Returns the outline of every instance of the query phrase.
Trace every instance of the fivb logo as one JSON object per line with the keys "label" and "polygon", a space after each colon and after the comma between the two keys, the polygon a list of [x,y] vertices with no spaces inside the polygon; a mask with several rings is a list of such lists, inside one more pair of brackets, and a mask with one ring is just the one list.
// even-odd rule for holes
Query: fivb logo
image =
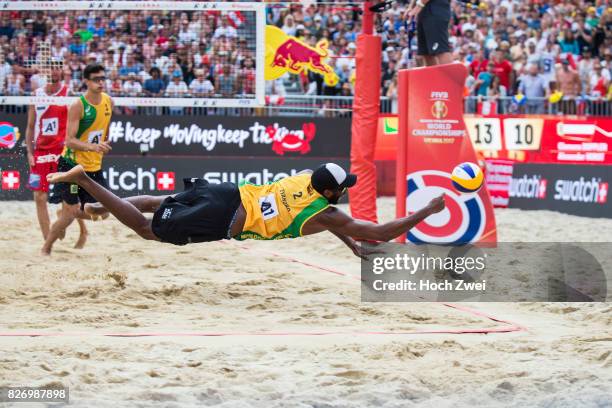
{"label": "fivb logo", "polygon": [[554,200],[563,201],[594,203],[603,204],[607,202],[608,184],[607,182],[602,182],[600,178],[592,177],[590,181],[586,181],[583,176],[578,180],[557,180],[555,183],[555,191]]}
{"label": "fivb logo", "polygon": [[175,188],[175,172],[158,172],[154,167],[149,171],[138,168],[134,171],[118,171],[113,167],[109,167],[105,174],[109,186],[111,190],[116,191],[120,190],[127,191],[139,191],[146,190],[153,191],[157,190],[162,191],[173,191]]}
{"label": "fivb logo", "polygon": [[520,178],[511,178],[509,196],[515,198],[532,198],[543,199],[546,197],[547,187],[547,180],[538,175],[533,175],[530,177],[524,175]]}
{"label": "fivb logo", "polygon": [[445,197],[446,208],[441,212],[430,216],[412,229],[407,236],[410,241],[416,243],[460,244],[479,241],[483,236],[486,223],[486,214],[484,204],[478,194],[459,194],[452,188],[451,173],[435,170],[424,170],[407,175],[407,199],[406,208],[416,210],[424,207],[431,199],[444,193]]}

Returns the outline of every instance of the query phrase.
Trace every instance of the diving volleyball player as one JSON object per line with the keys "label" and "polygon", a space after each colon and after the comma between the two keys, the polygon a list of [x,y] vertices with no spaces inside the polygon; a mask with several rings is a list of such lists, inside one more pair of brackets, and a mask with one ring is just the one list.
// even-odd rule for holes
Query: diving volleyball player
{"label": "diving volleyball player", "polygon": [[[48,183],[76,183],[97,200],[100,204],[86,204],[85,211],[92,215],[103,215],[109,212],[143,238],[179,245],[228,239],[257,239],[270,240],[297,237],[330,231],[345,243],[357,256],[364,257],[368,253],[355,240],[389,241],[405,233],[427,217],[443,210],[445,206],[443,194],[434,199],[424,208],[407,217],[380,224],[353,219],[334,206],[356,182],[356,177],[335,164],[327,163],[312,171],[307,170],[266,185],[243,183],[239,186],[232,183],[212,184],[203,179],[185,179],[185,191],[172,196],[139,196],[121,199],[91,178],[80,165],[67,171],[48,175]],[[153,219],[146,218],[143,213],[154,212]]]}

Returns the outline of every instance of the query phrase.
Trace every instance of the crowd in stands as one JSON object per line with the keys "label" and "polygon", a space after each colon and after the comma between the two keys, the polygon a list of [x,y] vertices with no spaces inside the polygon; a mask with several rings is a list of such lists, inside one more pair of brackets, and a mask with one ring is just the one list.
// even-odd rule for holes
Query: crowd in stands
{"label": "crowd in stands", "polygon": [[[100,62],[108,68],[107,90],[115,96],[219,96],[254,94],[255,63],[253,39],[254,23],[213,12],[193,12],[111,11],[106,12],[68,11],[64,12],[0,12],[0,93],[12,95],[28,94],[35,79],[10,67],[25,66],[25,59],[35,59],[38,45],[43,40],[50,41],[52,57],[64,60],[66,77],[76,94],[82,87],[81,69],[89,62]],[[565,100],[610,100],[612,96],[612,7],[607,0],[485,0],[475,3],[453,0],[449,36],[455,60],[469,69],[464,96],[482,100],[505,98],[524,102],[530,112],[539,113],[543,102],[555,96]],[[340,79],[336,86],[327,86],[320,75],[313,73],[286,77],[267,83],[267,94],[285,96],[287,83],[307,95],[351,96],[354,91],[356,42],[361,29],[360,8],[357,4],[308,1],[292,4],[268,1],[267,24],[277,25],[287,34],[298,38],[313,46],[323,39],[329,42],[330,62]],[[403,18],[409,1],[399,0],[377,17],[376,26],[383,43],[382,95],[394,100],[397,96],[397,70],[418,65],[415,25]]]}
{"label": "crowd in stands", "polygon": [[[449,39],[455,60],[465,65],[469,72],[464,95],[477,100],[510,99],[514,95],[518,105],[526,104],[525,109],[531,113],[542,113],[544,106],[543,100],[556,97],[565,100],[612,100],[612,4],[604,0],[587,1],[579,0],[532,1],[527,0],[484,0],[479,2],[451,1],[452,15],[449,31]],[[352,7],[314,4],[309,6],[293,6],[289,8],[270,8],[268,22],[277,25],[288,34],[298,36],[313,45],[322,38],[330,40],[330,49],[335,57],[335,67],[341,78],[340,84],[330,89],[312,75],[301,80],[306,91],[332,95],[342,95],[354,76],[355,38],[361,29],[360,16]],[[397,70],[422,64],[416,54],[417,44],[415,25],[405,19],[408,1],[398,1],[378,17],[377,26],[383,45],[383,63],[382,94],[392,99],[397,98]]]}
{"label": "crowd in stands", "polygon": [[106,89],[113,96],[196,97],[230,97],[254,94],[255,78],[255,46],[253,40],[248,47],[247,36],[254,37],[253,25],[249,23],[247,16],[210,11],[194,12],[157,12],[133,10],[129,11],[0,12],[0,93],[7,95],[28,95],[46,81],[38,67],[49,66],[48,60],[63,62],[65,81],[70,84],[71,94],[83,91],[82,69],[89,63],[102,63],[107,69]]}

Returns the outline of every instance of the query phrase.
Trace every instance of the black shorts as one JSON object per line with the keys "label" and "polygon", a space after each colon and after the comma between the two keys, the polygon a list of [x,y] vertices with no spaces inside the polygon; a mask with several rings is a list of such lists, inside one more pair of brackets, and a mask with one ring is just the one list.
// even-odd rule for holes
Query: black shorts
{"label": "black shorts", "polygon": [[[64,202],[70,205],[81,204],[81,209],[84,208],[85,203],[93,203],[98,201],[85,190],[76,184],[68,183],[56,183],[50,193],[48,199],[50,203],[57,204]],[[102,170],[94,172],[86,172],[87,175],[98,184],[107,189],[109,188],[102,171]],[[73,164],[62,157],[59,158],[57,169],[58,172],[65,172],[76,166]]]}
{"label": "black shorts", "polygon": [[451,17],[450,4],[447,0],[431,0],[419,14],[417,21],[417,33],[418,55],[437,55],[443,53],[450,52],[449,35],[448,31]]}
{"label": "black shorts", "polygon": [[216,241],[231,238],[230,233],[232,225],[235,220],[236,213],[241,203],[239,188],[232,183],[211,184],[202,179],[184,179],[185,191],[165,199],[155,213],[152,222],[152,231],[161,241],[178,245],[183,245],[191,243]]}

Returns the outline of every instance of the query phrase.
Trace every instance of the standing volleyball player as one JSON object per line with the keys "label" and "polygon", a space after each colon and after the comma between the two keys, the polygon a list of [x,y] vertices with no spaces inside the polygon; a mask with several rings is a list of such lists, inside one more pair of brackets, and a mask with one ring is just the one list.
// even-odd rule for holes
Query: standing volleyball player
{"label": "standing volleyball player", "polygon": [[[102,172],[102,157],[111,150],[107,137],[113,106],[111,97],[103,92],[106,79],[104,66],[97,64],[92,64],[85,67],[83,75],[87,91],[69,107],[65,146],[58,163],[58,171],[68,171],[77,165],[81,165],[89,177],[103,187],[108,188],[107,184]],[[49,255],[55,242],[72,222],[83,214],[83,208],[86,203],[97,202],[94,198],[76,184],[72,183],[58,183],[53,190],[53,198],[61,200],[64,204],[58,220],[53,224],[42,249],[43,254]]]}
{"label": "standing volleyball player", "polygon": [[[64,105],[41,105],[29,105],[28,112],[28,124],[26,130],[26,137],[27,155],[30,171],[28,183],[28,188],[33,191],[34,199],[36,205],[38,222],[44,239],[49,235],[50,221],[47,204],[49,185],[46,179],[47,174],[57,172],[57,163],[64,146],[68,112],[68,107]],[[34,93],[37,97],[51,96],[56,97],[66,97],[68,93],[68,86],[62,82],[62,63],[54,60],[51,64],[50,75],[45,86],[36,89]],[[79,219],[80,235],[77,248],[87,234],[83,220]]]}

